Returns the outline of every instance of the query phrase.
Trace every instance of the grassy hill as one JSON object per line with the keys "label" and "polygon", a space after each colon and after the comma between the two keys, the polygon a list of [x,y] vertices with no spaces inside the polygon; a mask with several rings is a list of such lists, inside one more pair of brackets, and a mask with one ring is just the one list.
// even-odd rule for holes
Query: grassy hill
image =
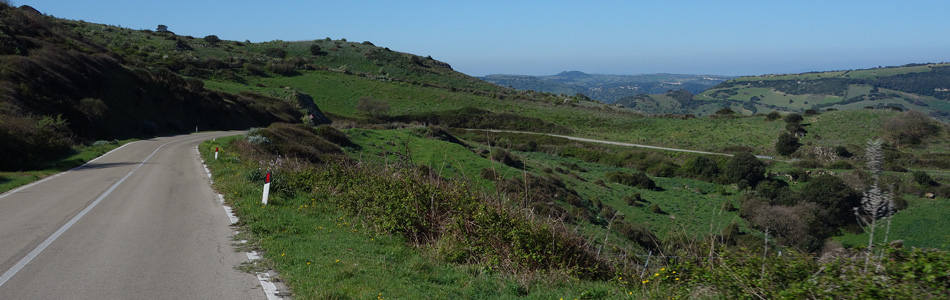
{"label": "grassy hill", "polygon": [[511,87],[518,90],[530,90],[568,95],[584,94],[593,99],[606,103],[614,103],[623,98],[643,94],[662,94],[669,90],[684,89],[693,93],[698,93],[733,77],[714,75],[693,75],[660,73],[659,74],[622,75],[588,74],[577,71],[570,71],[548,76],[506,75],[496,74],[479,77],[484,80],[502,86]]}
{"label": "grassy hill", "polygon": [[[108,137],[188,131],[195,124],[204,129],[261,127],[241,136],[202,143],[201,152],[207,157],[213,147],[223,147],[223,159],[209,160],[216,186],[241,215],[244,234],[282,274],[300,298],[420,298],[430,292],[445,298],[736,298],[755,292],[766,298],[832,297],[828,290],[845,295],[888,295],[894,298],[919,298],[948,291],[945,268],[922,267],[928,261],[946,262],[945,252],[889,248],[879,271],[860,272],[861,251],[834,249],[836,238],[848,245],[861,242],[851,209],[871,180],[863,155],[867,139],[886,137],[884,184],[909,201],[894,219],[894,235],[906,235],[909,247],[945,247],[941,231],[921,229],[917,214],[947,210],[950,130],[913,113],[874,109],[809,112],[796,121],[792,116],[739,114],[765,107],[764,100],[706,99],[682,89],[611,105],[567,95],[510,89],[453,71],[448,63],[362,42],[328,39],[255,43],[183,36],[164,30],[139,30],[45,17],[28,7],[12,8],[0,5],[0,32],[9,37],[0,57],[0,123],[4,147],[70,147]],[[914,66],[902,71],[859,72],[825,81],[827,74],[801,75],[802,86],[787,85],[791,79],[777,76],[772,85],[742,78],[720,84],[717,96],[781,90],[815,103],[910,89],[891,77],[933,73],[942,66]],[[736,156],[704,155],[577,142],[561,138],[468,129],[505,129],[554,133],[632,143],[728,153]],[[266,168],[275,172],[273,202],[261,207],[259,185]],[[775,147],[783,133],[795,135],[797,150],[783,157]],[[323,112],[333,126],[311,123],[308,115]],[[707,111],[699,116],[642,114],[629,109],[652,113]],[[883,276],[891,285],[848,286]],[[821,249],[837,255],[833,262],[812,259]],[[567,72],[560,81],[581,81],[587,74]],[[749,153],[779,158],[761,162]],[[912,272],[926,284],[898,275]],[[827,91],[813,96],[799,89]],[[919,218],[932,221],[939,214],[931,213]],[[0,184],[11,181],[0,172]],[[938,199],[922,199],[930,192]]]}
{"label": "grassy hill", "polygon": [[809,109],[827,110],[831,109],[844,110],[851,110],[867,108],[895,108],[921,111],[943,120],[950,118],[950,63],[912,64],[896,67],[888,67],[860,70],[836,71],[742,77],[726,81],[710,89],[695,95],[694,100],[718,103],[723,106],[742,107],[753,113],[757,112],[766,113],[771,111],[800,112]]}

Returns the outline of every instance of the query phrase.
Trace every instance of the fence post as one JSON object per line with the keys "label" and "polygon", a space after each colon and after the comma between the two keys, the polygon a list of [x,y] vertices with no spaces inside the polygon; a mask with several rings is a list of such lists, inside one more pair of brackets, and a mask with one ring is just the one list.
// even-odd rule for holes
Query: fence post
{"label": "fence post", "polygon": [[266,177],[263,191],[262,202],[263,205],[267,205],[268,201],[270,185],[271,181],[271,172],[266,173]]}
{"label": "fence post", "polygon": [[648,267],[649,262],[652,255],[652,250],[648,252],[648,256],[645,263],[643,270],[641,272],[640,278],[642,279]]}

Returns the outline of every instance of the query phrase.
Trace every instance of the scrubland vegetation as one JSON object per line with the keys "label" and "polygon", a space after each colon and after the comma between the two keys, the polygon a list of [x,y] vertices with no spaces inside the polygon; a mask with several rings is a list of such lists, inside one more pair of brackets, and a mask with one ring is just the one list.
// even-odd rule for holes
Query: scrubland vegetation
{"label": "scrubland vegetation", "polygon": [[[587,299],[642,298],[944,298],[950,291],[950,259],[944,214],[950,206],[950,128],[932,117],[935,110],[854,109],[836,100],[861,97],[858,106],[882,93],[908,100],[901,82],[851,82],[899,74],[927,74],[941,65],[834,73],[851,77],[793,86],[790,82],[818,78],[818,74],[776,76],[774,83],[740,77],[696,96],[681,90],[629,99],[623,108],[595,102],[585,96],[522,91],[497,86],[453,71],[447,63],[362,42],[329,39],[254,43],[177,35],[164,25],[148,31],[50,18],[28,7],[14,8],[0,4],[4,45],[0,45],[0,151],[30,155],[0,157],[0,170],[62,169],[90,158],[65,159],[71,152],[102,153],[118,145],[96,141],[203,130],[253,127],[244,135],[207,142],[199,146],[215,177],[215,186],[240,215],[242,235],[267,258],[259,267],[277,269],[298,298],[544,298]],[[559,134],[721,153],[705,155],[578,142],[546,135],[487,132],[484,128]],[[260,205],[260,184],[266,172],[274,172],[273,197],[268,206]],[[47,174],[1,173],[0,186],[11,187]],[[868,194],[889,195],[885,211],[867,207]],[[880,159],[870,164],[867,141],[881,138]],[[782,94],[801,108],[779,107],[765,91]],[[940,93],[920,101],[939,108]],[[802,102],[838,103],[815,109]],[[222,148],[222,158],[211,160],[214,147]],[[807,94],[826,89],[829,95]]]}

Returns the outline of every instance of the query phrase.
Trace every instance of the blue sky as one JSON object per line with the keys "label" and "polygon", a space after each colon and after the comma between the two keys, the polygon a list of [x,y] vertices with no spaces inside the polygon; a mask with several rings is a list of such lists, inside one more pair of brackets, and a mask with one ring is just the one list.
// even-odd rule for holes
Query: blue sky
{"label": "blue sky", "polygon": [[609,74],[675,73],[737,75],[749,75],[863,68],[911,63],[950,61],[950,1],[534,1],[341,1],[149,0],[108,0],[86,1],[64,0],[13,0],[13,5],[29,5],[44,13],[58,17],[139,29],[153,29],[162,23],[178,34],[199,37],[214,34],[223,39],[259,42],[279,39],[290,41],[330,38],[352,41],[370,41],[379,46],[434,58],[450,63],[455,70],[471,75],[504,74],[548,75],[570,70]]}

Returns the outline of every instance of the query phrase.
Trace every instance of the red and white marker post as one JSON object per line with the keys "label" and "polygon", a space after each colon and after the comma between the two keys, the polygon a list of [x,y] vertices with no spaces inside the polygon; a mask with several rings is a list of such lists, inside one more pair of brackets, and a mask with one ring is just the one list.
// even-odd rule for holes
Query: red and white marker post
{"label": "red and white marker post", "polygon": [[219,159],[218,158],[218,147],[216,147],[215,150],[215,160]]}
{"label": "red and white marker post", "polygon": [[271,179],[271,174],[269,171],[266,175],[266,177],[263,192],[262,200],[262,204],[265,205],[268,203],[269,192]]}

